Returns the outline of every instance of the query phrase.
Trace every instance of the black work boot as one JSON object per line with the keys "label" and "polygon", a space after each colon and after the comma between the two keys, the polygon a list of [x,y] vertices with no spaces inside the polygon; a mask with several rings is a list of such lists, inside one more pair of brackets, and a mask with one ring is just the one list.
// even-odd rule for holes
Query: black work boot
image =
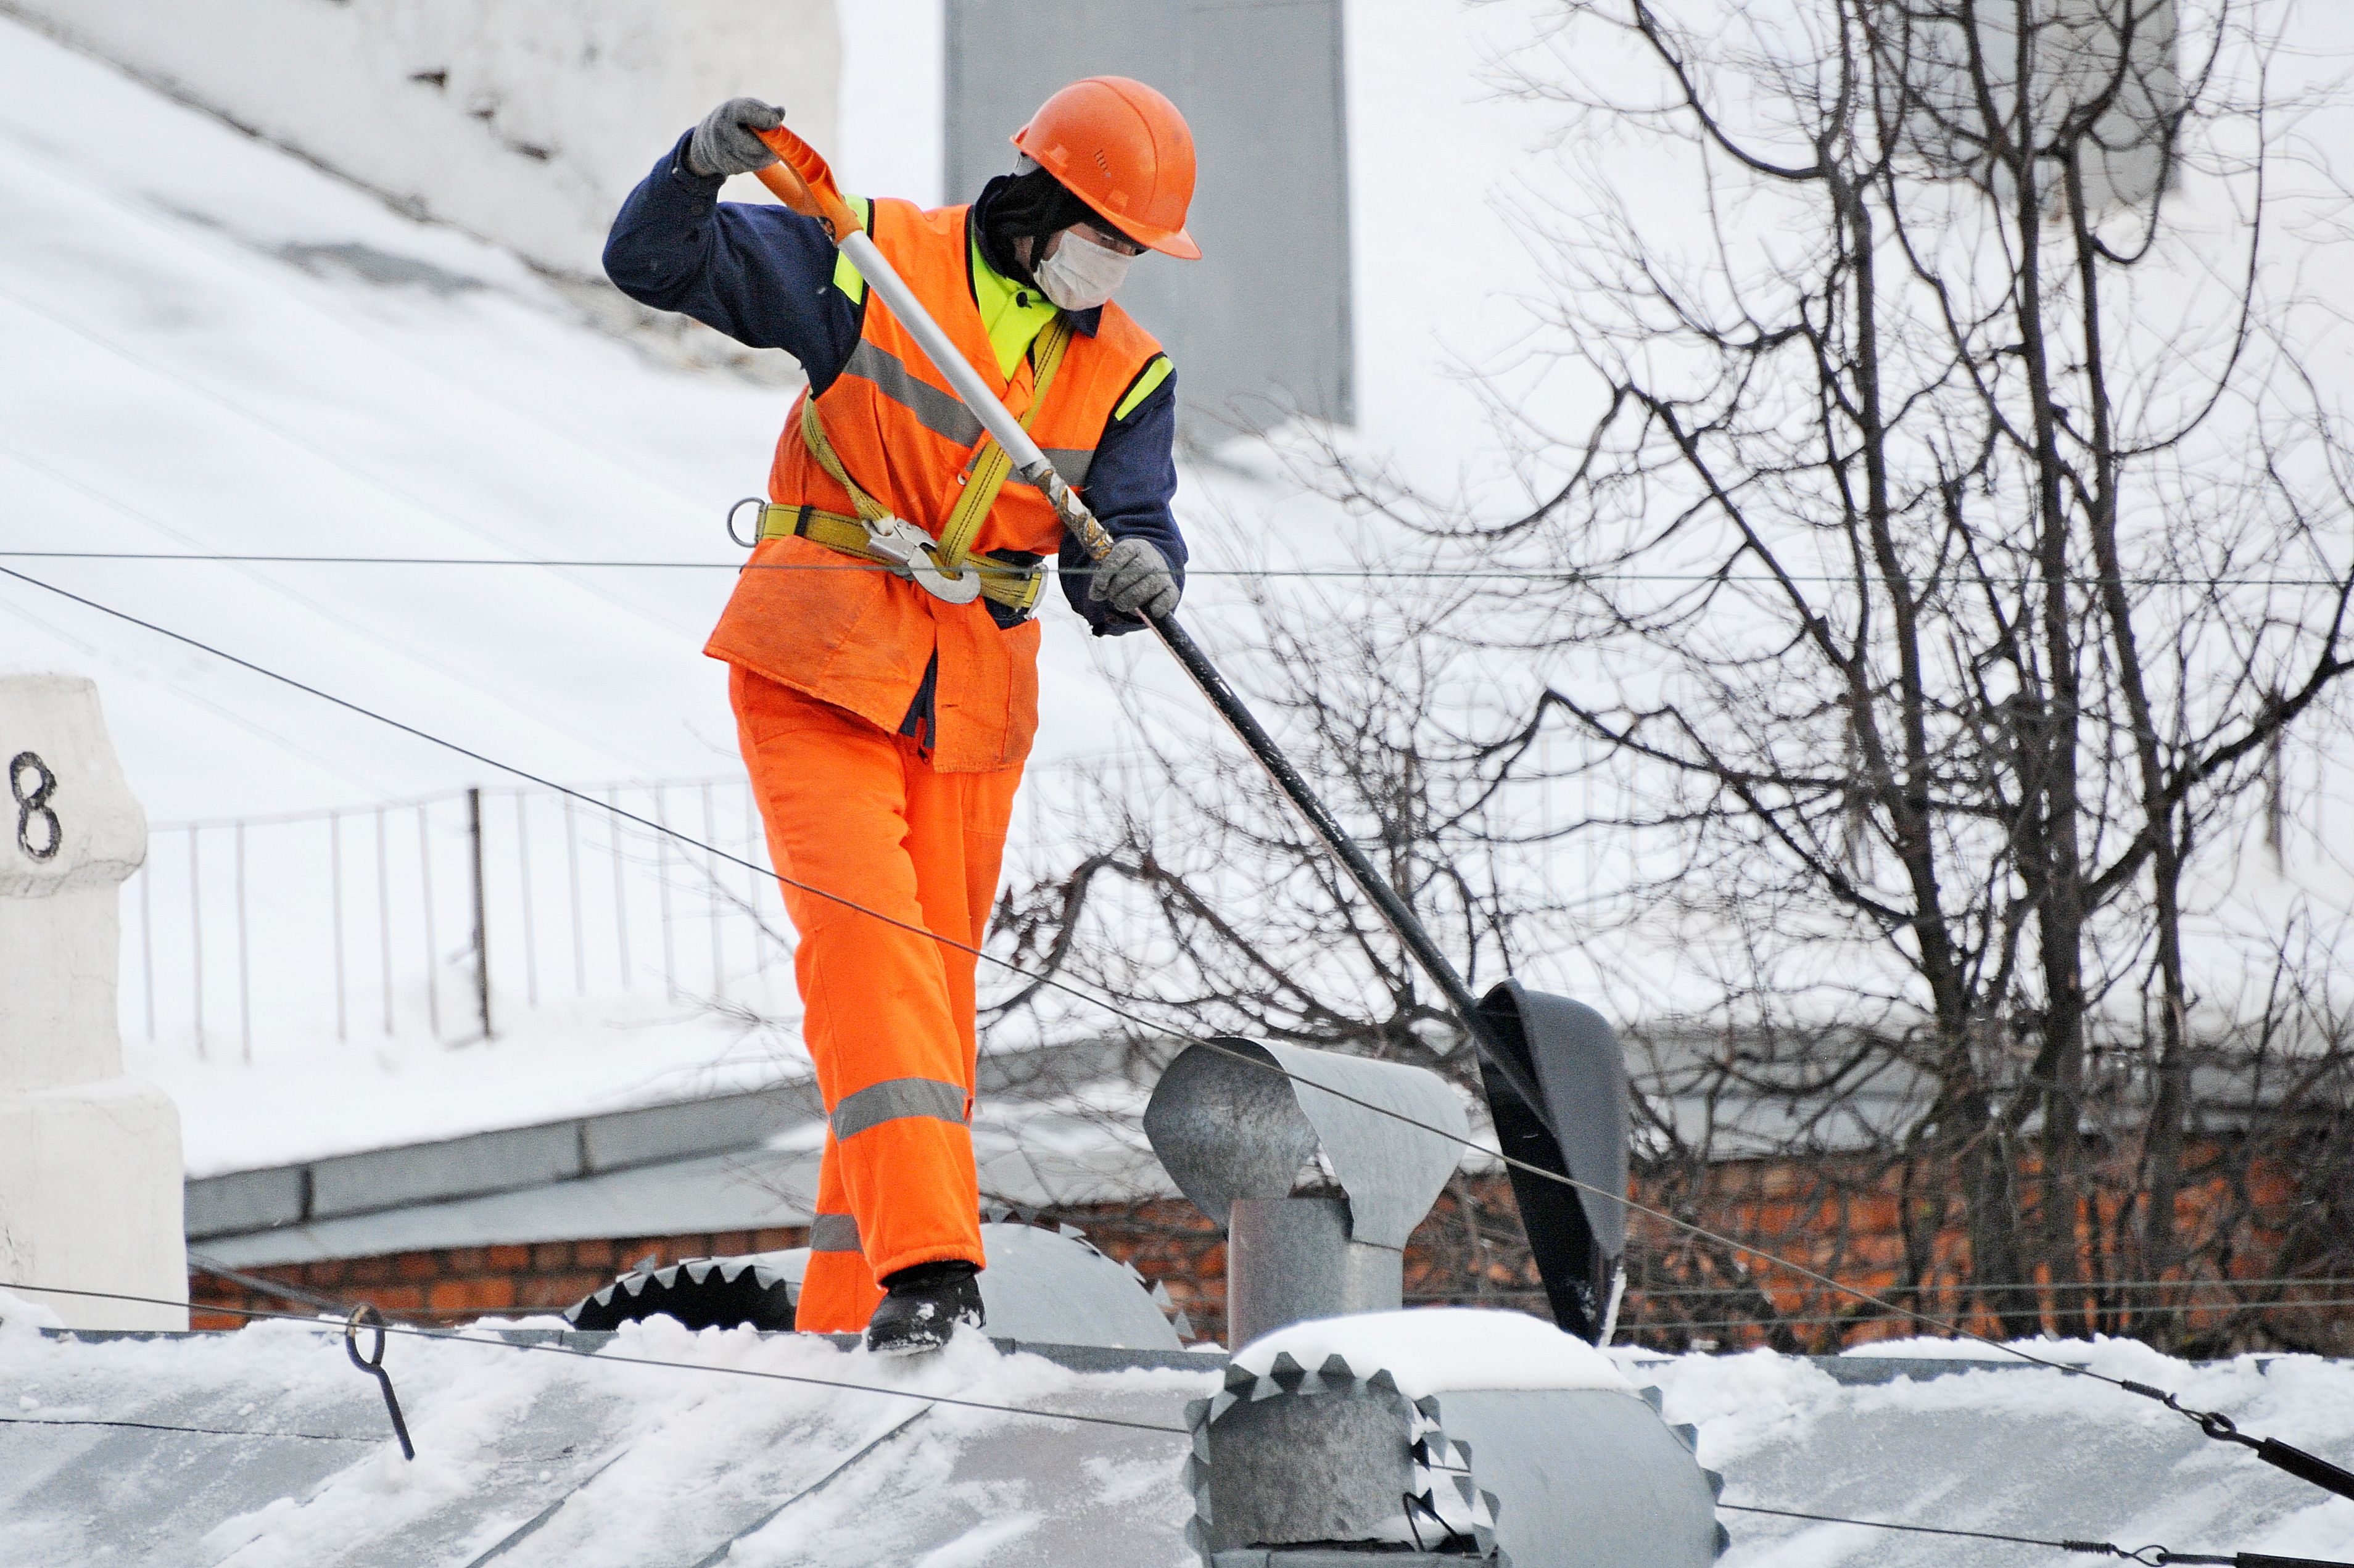
{"label": "black work boot", "polygon": [[866,1349],[877,1354],[900,1355],[935,1351],[946,1345],[957,1325],[981,1328],[985,1318],[974,1264],[959,1258],[917,1265],[888,1276],[882,1282],[888,1292],[873,1313],[864,1336]]}

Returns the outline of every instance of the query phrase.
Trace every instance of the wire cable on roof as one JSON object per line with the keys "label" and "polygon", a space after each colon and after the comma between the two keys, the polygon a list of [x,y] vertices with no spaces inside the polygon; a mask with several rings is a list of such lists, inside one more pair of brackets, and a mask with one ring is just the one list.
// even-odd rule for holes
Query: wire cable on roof
{"label": "wire cable on roof", "polygon": [[[2325,1489],[2354,1499],[2354,1475],[2274,1439],[2254,1439],[2240,1433],[2227,1416],[2182,1407],[2171,1395],[2141,1383],[2037,1355],[1957,1324],[1895,1303],[1768,1251],[1632,1198],[1522,1160],[1393,1109],[1319,1084],[1307,1086],[1541,1178],[1610,1202],[1896,1316],[2065,1374],[2087,1377],[2167,1405],[2196,1423],[2210,1438],[2249,1446],[2264,1461]],[[1112,1001],[1055,977],[1034,974],[999,956],[862,905],[845,895],[802,883],[655,821],[252,662],[201,641],[2,565],[1,575],[174,641],[493,768],[585,802],[724,861],[758,873],[852,911],[968,954],[1027,980],[1088,1003],[1134,1025],[1159,1033],[1159,1025]],[[1200,1044],[1236,1061],[1298,1083],[1274,1062],[1207,1040]]]}
{"label": "wire cable on roof", "polygon": [[[1627,1332],[1665,1333],[1687,1330],[1742,1328],[1802,1327],[1838,1324],[1854,1325],[1874,1320],[1849,1315],[1806,1315],[1691,1320],[1668,1319],[1651,1322],[1621,1324]],[[2285,1308],[2331,1308],[2354,1306],[2354,1298],[2311,1300],[2289,1298],[2259,1300],[2240,1300],[2179,1307],[2180,1310],[2194,1312],[2224,1312],[2237,1310],[2272,1310]],[[1533,1297],[1540,1292],[1520,1292]]]}
{"label": "wire cable on roof", "polygon": [[[193,1275],[216,1278],[262,1294],[306,1305],[340,1316],[346,1315],[357,1303],[341,1300],[289,1282],[275,1280],[229,1268],[192,1249],[186,1255]],[[398,1310],[385,1309],[387,1317],[400,1320],[410,1315]]]}
{"label": "wire cable on roof", "polygon": [[[523,1351],[550,1353],[606,1363],[713,1373],[904,1398],[992,1413],[1184,1436],[1191,1428],[1115,1417],[1002,1404],[920,1391],[749,1368],[616,1354],[609,1350],[583,1350],[559,1344],[520,1341],[403,1325],[386,1324],[370,1330],[388,1335]],[[190,1303],[133,1294],[0,1281],[0,1291],[52,1295],[186,1308]],[[203,1303],[198,1308],[256,1320],[290,1321],[340,1333],[345,1326],[322,1317]]]}
{"label": "wire cable on roof", "polygon": [[2253,1563],[2280,1564],[2306,1562],[2314,1568],[2346,1568],[2315,1560],[2271,1558],[2246,1553],[2225,1555],[2177,1552],[2158,1544],[2131,1550],[2108,1542],[2045,1538],[1946,1527],[1922,1526],[1720,1501],[1717,1507],[1731,1510],[1881,1530],[2046,1547],[2083,1554],[2115,1557],[2144,1564],[2146,1568],[2167,1568],[2168,1564],[2214,1565],[2225,1568]]}
{"label": "wire cable on roof", "polygon": [[[557,569],[698,570],[869,573],[896,571],[886,564],[862,561],[792,562],[511,556],[444,556],[0,549],[0,558],[32,560],[378,567],[525,567]],[[1724,584],[1730,586],[1770,586],[1782,582],[1835,585],[1855,581],[1850,574],[1790,574],[1781,577],[1728,572],[1658,572],[1586,571],[1573,567],[1225,567],[1187,566],[1186,578],[1480,581],[1593,583]],[[2115,581],[2125,587],[2343,588],[2344,581],[2331,577],[2158,575],[2120,577]],[[1970,578],[1966,587],[1989,581],[2040,587],[2046,579],[2040,575],[2021,574],[2010,577]],[[2087,574],[2071,577],[2071,587],[2102,587],[2111,579]],[[1050,573],[1083,577],[1092,576],[1094,567],[1049,566]],[[1908,586],[1934,586],[1943,578],[1906,577]]]}
{"label": "wire cable on roof", "polygon": [[221,1428],[122,1419],[47,1417],[11,1415],[0,1417],[0,1425],[26,1425],[61,1427],[87,1427],[117,1428],[209,1436],[373,1444],[380,1439],[364,1436],[268,1429]]}
{"label": "wire cable on roof", "polygon": [[[359,464],[347,454],[113,340],[109,336],[12,289],[0,284],[0,298],[108,352],[151,375],[171,382],[328,464],[465,533],[494,544],[504,544],[495,530],[439,505],[420,493]],[[663,630],[674,633],[680,630],[642,605],[583,580],[574,586]]]}

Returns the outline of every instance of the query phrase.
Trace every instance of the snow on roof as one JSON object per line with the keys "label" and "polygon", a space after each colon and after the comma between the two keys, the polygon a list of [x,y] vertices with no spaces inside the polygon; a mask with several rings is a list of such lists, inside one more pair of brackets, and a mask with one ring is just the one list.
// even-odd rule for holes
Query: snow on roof
{"label": "snow on roof", "polygon": [[1290,1325],[1256,1340],[1235,1355],[1235,1365],[1264,1376],[1280,1353],[1312,1372],[1337,1353],[1360,1381],[1385,1370],[1408,1401],[1445,1392],[1480,1390],[1596,1389],[1633,1393],[1633,1386],[1617,1365],[1595,1347],[1536,1318],[1522,1313],[1460,1308],[1429,1308],[1311,1320]]}
{"label": "snow on roof", "polygon": [[[1098,1372],[962,1339],[937,1360],[885,1362],[811,1338],[635,1324],[586,1356],[515,1349],[488,1325],[445,1339],[392,1338],[385,1359],[419,1453],[400,1459],[375,1383],[352,1369],[334,1325],[270,1321],[234,1334],[104,1338],[40,1333],[18,1302],[0,1301],[0,1542],[9,1562],[228,1563],[243,1568],[476,1562],[497,1549],[502,1568],[562,1563],[896,1564],[1187,1564],[1184,1404],[1216,1389],[1217,1375],[1154,1366]],[[1725,1502],[1874,1520],[2211,1552],[2253,1552],[2354,1560],[2354,1502],[2327,1498],[2147,1401],[2052,1371],[1926,1362],[1802,1358],[1757,1353],[1616,1360],[1664,1392],[1666,1419],[1698,1424],[1700,1462],[1726,1473]],[[2247,1358],[2200,1366],[2101,1345],[2051,1348],[2114,1365],[2340,1464],[2354,1458],[2354,1365],[2306,1357]],[[2046,1568],[2065,1560],[2051,1550],[1819,1523],[1727,1509],[1728,1568]],[[1414,1312],[1365,1326],[1302,1326],[1321,1345],[1483,1381],[1496,1372],[1417,1341],[1420,1330],[1457,1330],[1458,1314]],[[1535,1330],[1481,1313],[1492,1345],[1535,1346]],[[1026,1412],[1107,1417],[1125,1426],[926,1403],[932,1394]]]}
{"label": "snow on roof", "polygon": [[[972,1336],[936,1358],[893,1361],[840,1350],[824,1338],[688,1330],[661,1320],[624,1329],[598,1357],[520,1350],[485,1333],[431,1340],[395,1336],[385,1359],[418,1451],[413,1463],[399,1457],[376,1386],[346,1360],[339,1332],[292,1322],[262,1323],[235,1334],[104,1341],[17,1335],[0,1339],[0,1530],[8,1562],[233,1563],[242,1568],[343,1563],[468,1563],[512,1539],[502,1563],[693,1563],[726,1548],[728,1563],[907,1563],[947,1550],[959,1561],[1174,1563],[1190,1501],[1174,1479],[1187,1446],[1182,1407],[1214,1385],[1211,1373],[1161,1370],[1078,1373],[1034,1354],[1003,1355]],[[214,1429],[206,1434],[27,1424],[111,1419]],[[769,1375],[748,1377],[622,1362],[621,1356]],[[1030,1411],[1106,1417],[1140,1425],[1093,1425]],[[931,1403],[937,1393],[995,1409]]]}
{"label": "snow on roof", "polygon": [[[2206,1439],[2189,1421],[2154,1403],[2086,1380],[2016,1362],[1850,1383],[1834,1375],[1856,1356],[1813,1361],[1761,1351],[1725,1357],[1687,1356],[1641,1363],[1638,1374],[1662,1388],[1668,1419],[1698,1425],[1701,1461],[1729,1478],[1723,1501],[1877,1520],[2221,1553],[2243,1552],[2354,1559],[2354,1502],[2334,1499],[2258,1462],[2244,1449]],[[2190,1404],[2224,1411],[2248,1430],[2279,1437],[2344,1463],[2354,1457],[2354,1363],[2309,1357],[2249,1358],[2200,1365],[2170,1360],[2139,1346],[2045,1347],[2177,1393]],[[2062,1560],[2051,1550],[1917,1536],[1726,1510],[1734,1542],[1727,1568],[1810,1568],[2048,1564]]]}

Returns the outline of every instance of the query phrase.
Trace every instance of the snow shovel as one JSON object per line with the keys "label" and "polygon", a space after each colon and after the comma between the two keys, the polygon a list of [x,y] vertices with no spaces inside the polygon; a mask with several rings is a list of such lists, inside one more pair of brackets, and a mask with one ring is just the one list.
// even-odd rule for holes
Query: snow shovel
{"label": "snow shovel", "polygon": [[[1172,614],[1147,623],[1444,995],[1479,1050],[1485,1091],[1507,1154],[1579,1182],[1577,1191],[1515,1169],[1511,1175],[1536,1258],[1560,1327],[1597,1342],[1608,1337],[1624,1245],[1628,1134],[1628,1093],[1622,1059],[1606,1023],[1588,1008],[1504,982],[1479,1000],[1413,912],[1347,833]],[[874,244],[820,154],[790,130],[758,132],[780,161],[757,171],[760,181],[792,210],[819,221],[1009,458],[1015,473],[1045,494],[1066,529],[1094,560],[1101,560],[1115,542]]]}

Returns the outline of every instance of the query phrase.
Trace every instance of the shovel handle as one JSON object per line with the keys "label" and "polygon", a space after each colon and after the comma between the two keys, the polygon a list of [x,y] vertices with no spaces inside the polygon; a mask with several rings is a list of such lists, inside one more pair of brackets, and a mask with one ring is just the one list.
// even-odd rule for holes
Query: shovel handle
{"label": "shovel handle", "polygon": [[760,168],[756,175],[765,185],[792,210],[824,224],[836,245],[863,228],[822,155],[793,132],[782,127],[755,132],[778,156],[779,162]]}
{"label": "shovel handle", "polygon": [[[790,209],[823,223],[847,258],[907,330],[966,407],[998,440],[1022,478],[1042,491],[1063,524],[1092,559],[1101,560],[1114,543],[1111,536],[864,231],[822,155],[793,132],[781,128],[757,132],[780,161],[758,171],[758,176]],[[1242,699],[1172,614],[1147,622],[1216,711],[1299,810],[1416,961],[1440,988],[1483,1059],[1532,1108],[1547,1105],[1532,1074],[1515,1059],[1445,952],[1259,724]]]}

